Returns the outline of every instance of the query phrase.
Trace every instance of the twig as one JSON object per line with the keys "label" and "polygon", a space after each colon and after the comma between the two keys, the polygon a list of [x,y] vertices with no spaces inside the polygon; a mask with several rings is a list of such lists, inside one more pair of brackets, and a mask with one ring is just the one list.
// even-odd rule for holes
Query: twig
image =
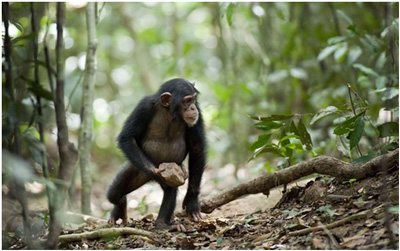
{"label": "twig", "polygon": [[96,239],[105,237],[123,235],[136,235],[148,237],[151,241],[156,242],[154,239],[154,233],[144,230],[133,228],[128,227],[125,227],[121,228],[117,228],[99,229],[91,232],[87,232],[76,234],[62,235],[59,237],[59,241],[62,242],[71,242],[82,241],[80,240],[85,239],[89,240],[92,239]]}
{"label": "twig", "polygon": [[[349,97],[351,102],[351,105],[353,112],[356,117],[357,114],[355,108],[355,107],[352,97],[351,92],[352,94],[352,88],[350,84],[348,82],[347,84]],[[359,144],[357,144],[357,149],[360,157],[364,156],[363,155],[360,148]]]}
{"label": "twig", "polygon": [[367,210],[350,216],[332,223],[326,225],[309,228],[296,231],[292,232],[289,233],[290,236],[295,236],[304,235],[313,232],[321,231],[321,230],[334,228],[345,224],[352,221],[364,218],[368,217],[367,216],[372,214],[372,210]]}
{"label": "twig", "polygon": [[324,231],[328,236],[331,242],[331,249],[336,250],[342,249],[341,248],[341,247],[337,241],[336,240],[331,231],[330,232],[326,226],[322,224],[322,227]]}

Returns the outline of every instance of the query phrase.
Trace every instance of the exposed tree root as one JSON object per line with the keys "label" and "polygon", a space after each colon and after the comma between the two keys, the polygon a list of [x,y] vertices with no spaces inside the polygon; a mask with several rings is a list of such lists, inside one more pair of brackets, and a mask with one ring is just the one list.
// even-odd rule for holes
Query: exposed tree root
{"label": "exposed tree root", "polygon": [[394,151],[377,157],[362,165],[355,165],[347,163],[332,157],[323,156],[314,158],[276,172],[272,174],[264,175],[248,182],[241,184],[229,189],[227,189],[218,194],[202,200],[201,207],[201,211],[205,213],[210,213],[215,209],[236,199],[242,196],[249,194],[266,193],[272,188],[295,181],[303,177],[316,173],[333,176],[343,180],[355,179],[360,180],[372,176],[381,171],[385,171],[394,166],[398,166],[399,150],[397,149]]}
{"label": "exposed tree root", "polygon": [[91,232],[87,232],[76,234],[61,235],[59,238],[60,243],[61,242],[73,242],[80,241],[83,239],[87,239],[87,240],[100,238],[113,236],[126,235],[136,235],[148,237],[144,240],[148,240],[153,243],[157,242],[153,239],[154,233],[144,230],[142,230],[134,228],[126,227],[122,227],[124,228],[117,228],[99,229]]}

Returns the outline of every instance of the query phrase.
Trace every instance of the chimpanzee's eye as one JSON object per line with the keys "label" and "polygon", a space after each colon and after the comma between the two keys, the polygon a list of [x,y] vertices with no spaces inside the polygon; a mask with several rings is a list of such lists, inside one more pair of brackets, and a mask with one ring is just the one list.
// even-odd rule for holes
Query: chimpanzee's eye
{"label": "chimpanzee's eye", "polygon": [[190,98],[185,99],[183,101],[183,105],[184,107],[188,107],[191,103],[192,99]]}

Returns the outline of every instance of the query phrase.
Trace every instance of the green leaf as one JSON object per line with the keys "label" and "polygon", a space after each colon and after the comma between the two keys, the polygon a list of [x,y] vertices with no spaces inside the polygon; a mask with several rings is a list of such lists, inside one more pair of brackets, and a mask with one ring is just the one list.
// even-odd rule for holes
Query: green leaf
{"label": "green leaf", "polygon": [[357,118],[354,123],[354,130],[350,132],[350,149],[352,149],[356,146],[357,146],[364,132],[364,129],[365,123],[362,116],[361,116]]}
{"label": "green leaf", "polygon": [[27,40],[32,40],[34,37],[34,33],[30,33],[25,35],[19,36],[11,40],[12,43],[15,44],[26,39]]}
{"label": "green leaf", "polygon": [[377,152],[373,152],[369,153],[369,154],[353,160],[349,163],[356,165],[361,164],[363,164],[369,161],[377,156]]}
{"label": "green leaf", "polygon": [[332,114],[339,113],[339,109],[337,107],[333,106],[329,106],[319,111],[318,112],[318,113],[314,115],[310,123],[310,125],[312,125],[317,121],[327,116]]}
{"label": "green leaf", "polygon": [[229,4],[226,10],[226,18],[229,26],[232,26],[232,20],[234,8],[234,4],[233,3],[229,3]]}
{"label": "green leaf", "polygon": [[293,120],[291,123],[290,130],[290,132],[295,133],[293,134],[298,135],[298,131],[296,126]]}
{"label": "green leaf", "polygon": [[337,36],[335,37],[329,38],[327,42],[329,44],[327,45],[332,45],[340,43],[345,41],[346,39],[346,37],[344,36]]}
{"label": "green leaf", "polygon": [[312,148],[312,142],[311,137],[306,128],[301,118],[300,119],[297,126],[298,132],[299,133],[298,135],[300,138],[300,142],[301,140],[302,144],[306,145],[306,149],[310,151]]}
{"label": "green leaf", "polygon": [[358,69],[365,74],[375,77],[379,77],[379,75],[373,70],[372,69],[365,66],[361,64],[354,64],[353,67],[357,69]]}
{"label": "green leaf", "polygon": [[269,153],[271,153],[275,155],[276,156],[281,157],[285,157],[285,156],[281,151],[276,144],[270,143],[261,148],[257,150],[249,160],[250,161],[256,158],[262,154]]}
{"label": "green leaf", "polygon": [[376,64],[375,64],[377,69],[383,69],[387,61],[387,56],[385,51],[383,51],[378,58],[376,62]]}
{"label": "green leaf", "polygon": [[388,122],[378,126],[377,128],[379,131],[379,136],[380,138],[393,136],[398,137],[399,137],[399,124],[395,122]]}
{"label": "green leaf", "polygon": [[296,143],[292,143],[285,145],[284,148],[288,148],[294,150],[298,150],[303,151],[303,147],[302,144]]}
{"label": "green leaf", "polygon": [[254,116],[250,116],[252,119],[266,122],[271,121],[281,121],[289,119],[293,117],[295,115],[273,115],[266,117]]}
{"label": "green leaf", "polygon": [[308,79],[308,75],[306,71],[304,69],[298,68],[293,68],[291,69],[290,70],[290,75],[294,78],[302,80],[306,80]]}
{"label": "green leaf", "polygon": [[358,117],[362,116],[366,113],[365,112],[364,110],[363,112],[347,119],[336,127],[334,130],[334,134],[337,135],[341,135],[346,134],[353,130],[354,130],[354,124]]}
{"label": "green leaf", "polygon": [[382,98],[383,101],[390,100],[398,96],[399,96],[399,90],[400,89],[392,87],[394,88],[386,88],[386,89]]}
{"label": "green leaf", "polygon": [[346,13],[341,10],[337,10],[337,14],[341,17],[351,26],[355,25],[354,24],[352,20]]}
{"label": "green leaf", "polygon": [[317,56],[318,61],[322,61],[323,60],[335,51],[338,47],[338,45],[331,45],[333,46],[329,46],[325,48],[319,53],[318,58]]}
{"label": "green leaf", "polygon": [[262,134],[264,135],[260,135],[256,141],[250,146],[250,151],[254,151],[260,148],[261,147],[265,146],[268,143],[271,136],[271,134]]}
{"label": "green leaf", "polygon": [[29,87],[28,86],[28,90],[35,94],[35,95],[39,97],[44,98],[50,101],[53,101],[53,96],[51,92],[45,89],[39,84],[40,85],[35,84],[35,82],[25,77],[22,77],[26,82]]}
{"label": "green leaf", "polygon": [[348,65],[350,65],[354,63],[361,55],[362,54],[362,50],[361,48],[357,46],[357,47],[351,49],[348,53],[347,57],[347,61]]}
{"label": "green leaf", "polygon": [[11,19],[9,21],[23,34],[24,34],[24,27],[21,23]]}
{"label": "green leaf", "polygon": [[50,219],[50,217],[49,213],[45,213],[44,216],[44,223],[45,221],[46,225],[49,225],[50,221],[49,223]]}
{"label": "green leaf", "polygon": [[286,157],[281,151],[278,147],[274,146],[268,146],[270,147],[265,147],[259,154],[259,155],[265,153],[271,153],[278,157]]}
{"label": "green leaf", "polygon": [[339,63],[343,62],[346,58],[346,56],[348,51],[347,44],[346,44],[342,46],[341,46],[336,50],[334,54],[334,58],[337,63]]}
{"label": "green leaf", "polygon": [[375,84],[377,89],[379,90],[385,88],[387,84],[389,81],[387,77],[385,76],[380,76],[382,77],[378,77],[376,80]]}
{"label": "green leaf", "polygon": [[268,131],[279,128],[283,126],[282,124],[271,121],[263,121],[259,122],[254,125],[257,129],[265,131]]}
{"label": "green leaf", "polygon": [[[298,138],[298,136],[293,134],[286,135],[291,132],[289,132],[291,128],[289,123],[288,125],[286,125],[284,129],[281,133],[281,138],[279,142],[280,147],[281,146],[284,146],[289,144],[292,142],[288,139],[293,138]],[[283,155],[289,158],[292,156],[293,152],[293,150],[289,148],[286,148],[282,147],[280,150]]]}
{"label": "green leaf", "polygon": [[399,148],[399,143],[395,141],[391,142],[390,144],[386,145],[382,148],[382,152],[384,153],[395,150],[395,149]]}
{"label": "green leaf", "polygon": [[40,86],[37,86],[33,87],[29,87],[28,89],[32,92],[37,96],[44,98],[50,101],[53,101],[53,96],[51,92],[47,90]]}
{"label": "green leaf", "polygon": [[285,146],[287,144],[292,143],[289,140],[289,139],[294,138],[299,139],[300,141],[300,137],[298,135],[292,134],[287,135],[285,136],[280,139],[279,143],[281,146]]}

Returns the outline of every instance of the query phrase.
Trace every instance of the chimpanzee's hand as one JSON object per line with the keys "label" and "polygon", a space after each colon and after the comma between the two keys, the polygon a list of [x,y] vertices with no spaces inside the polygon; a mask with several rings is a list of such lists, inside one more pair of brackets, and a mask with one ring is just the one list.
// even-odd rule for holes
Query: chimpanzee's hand
{"label": "chimpanzee's hand", "polygon": [[193,221],[197,222],[201,220],[202,220],[201,209],[198,197],[195,197],[192,195],[187,194],[184,199],[182,206],[183,209],[186,210],[187,215],[189,215]]}

